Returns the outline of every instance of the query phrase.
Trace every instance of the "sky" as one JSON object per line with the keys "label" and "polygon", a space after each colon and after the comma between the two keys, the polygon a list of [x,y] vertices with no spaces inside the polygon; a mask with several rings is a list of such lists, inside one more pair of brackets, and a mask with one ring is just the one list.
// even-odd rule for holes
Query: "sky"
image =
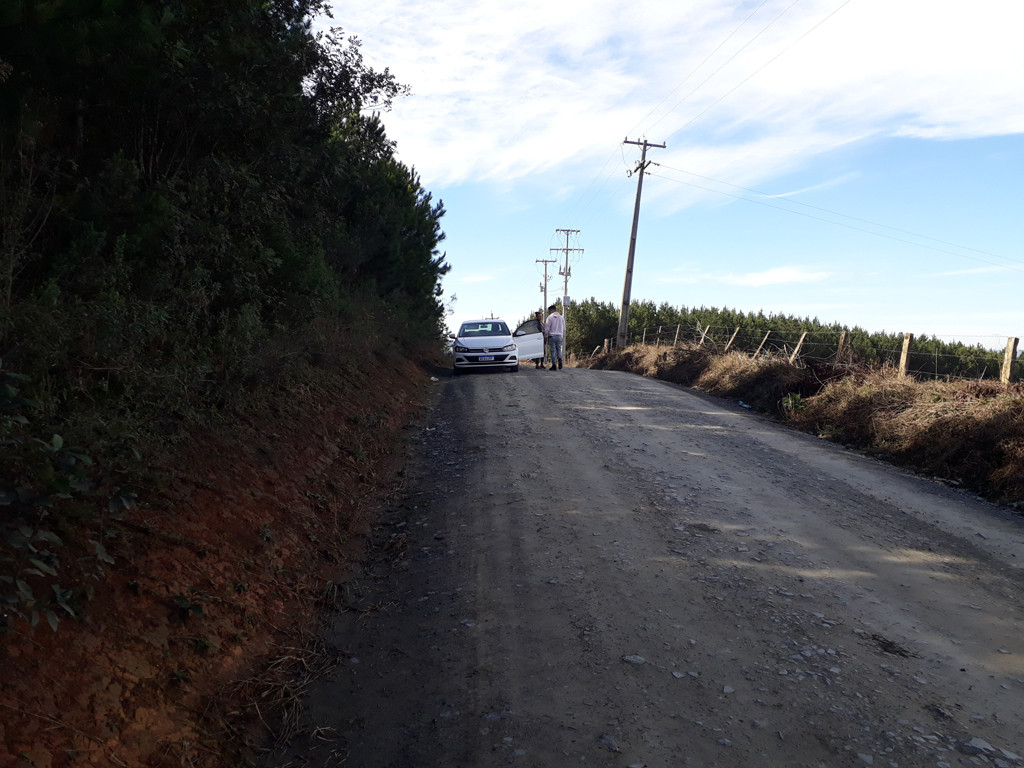
{"label": "sky", "polygon": [[1020,43],[1024,6],[1019,0],[637,0],[377,0],[335,5],[333,24],[360,39],[366,64],[390,72],[411,91],[381,116],[400,160],[414,169],[435,201],[444,201],[442,250],[452,271],[442,280],[450,329],[465,319],[498,316],[513,324],[542,307],[545,266],[549,303],[563,294],[568,260],[568,296],[621,306],[643,141],[666,146],[647,149],[630,297],[676,307],[716,307],[810,318],[875,331],[910,332],[1002,349],[1008,336],[1024,336],[1024,50]]}

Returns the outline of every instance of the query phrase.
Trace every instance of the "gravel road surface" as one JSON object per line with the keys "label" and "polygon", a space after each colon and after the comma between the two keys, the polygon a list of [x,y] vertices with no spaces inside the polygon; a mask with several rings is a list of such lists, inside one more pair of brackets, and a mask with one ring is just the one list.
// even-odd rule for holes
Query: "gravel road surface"
{"label": "gravel road surface", "polygon": [[1024,675],[1024,517],[774,423],[736,404],[626,373],[570,369],[554,372],[525,367],[518,373],[478,374],[438,380],[424,419],[415,426],[408,486],[402,500],[386,511],[375,536],[374,558],[345,594],[349,609],[336,617],[326,639],[340,659],[332,674],[311,686],[304,726],[277,765],[426,766],[901,766],[1024,766]]}

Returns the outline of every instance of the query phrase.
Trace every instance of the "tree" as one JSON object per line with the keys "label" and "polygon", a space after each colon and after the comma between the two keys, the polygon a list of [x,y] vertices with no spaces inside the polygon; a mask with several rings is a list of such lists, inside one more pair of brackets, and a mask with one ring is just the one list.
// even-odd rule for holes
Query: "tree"
{"label": "tree", "polygon": [[569,310],[572,320],[567,326],[566,354],[589,355],[595,348],[603,346],[605,339],[614,338],[617,332],[618,320],[618,309],[609,302],[598,302],[592,297],[584,302],[572,301]]}

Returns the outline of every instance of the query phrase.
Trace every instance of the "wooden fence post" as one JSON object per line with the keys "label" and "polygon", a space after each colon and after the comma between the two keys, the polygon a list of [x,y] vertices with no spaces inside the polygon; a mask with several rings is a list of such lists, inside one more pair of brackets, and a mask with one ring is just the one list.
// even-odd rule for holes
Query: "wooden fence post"
{"label": "wooden fence post", "polygon": [[723,352],[727,353],[732,345],[740,329],[739,327],[736,327],[733,333],[725,347]]}
{"label": "wooden fence post", "polygon": [[843,357],[844,348],[845,348],[847,340],[847,332],[845,330],[841,332],[838,343],[837,350],[835,357],[836,362],[841,362]]}
{"label": "wooden fence post", "polygon": [[644,328],[643,331],[641,344],[642,346],[646,346],[646,328]]}
{"label": "wooden fence post", "polygon": [[662,326],[659,326],[658,328],[656,340],[656,345],[655,343],[656,349],[660,347],[661,336],[662,332]]}
{"label": "wooden fence post", "polygon": [[710,325],[702,330],[701,337],[698,346],[703,346],[706,337],[710,329]]}
{"label": "wooden fence post", "polygon": [[794,364],[800,352],[803,343],[805,339],[808,334],[807,332],[803,332],[789,360],[790,364]]}
{"label": "wooden fence post", "polygon": [[1010,337],[1007,342],[1003,364],[1002,365],[1000,379],[1003,384],[1009,384],[1012,377],[1012,367],[1017,355],[1017,351],[1019,339],[1015,337]]}
{"label": "wooden fence post", "polygon": [[899,376],[903,377],[907,376],[907,372],[909,357],[913,339],[913,333],[905,333],[899,368]]}
{"label": "wooden fence post", "polygon": [[681,325],[677,324],[673,346],[678,346],[678,341]]}
{"label": "wooden fence post", "polygon": [[762,349],[770,336],[771,330],[769,330],[765,335],[761,343],[755,352],[753,356],[755,359],[759,355]]}

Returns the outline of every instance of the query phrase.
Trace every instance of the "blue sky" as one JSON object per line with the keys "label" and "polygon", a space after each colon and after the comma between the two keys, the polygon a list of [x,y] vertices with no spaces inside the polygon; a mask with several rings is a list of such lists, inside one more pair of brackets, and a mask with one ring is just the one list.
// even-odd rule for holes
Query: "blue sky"
{"label": "blue sky", "polygon": [[[541,306],[542,259],[563,259],[564,229],[572,229],[570,297],[621,303],[635,193],[639,149],[623,139],[667,144],[648,153],[632,287],[633,299],[811,317],[874,331],[914,332],[1001,348],[1007,336],[1024,336],[1024,60],[1019,41],[1024,5],[1015,0],[793,0],[664,0],[660,2],[509,0],[379,0],[336,6],[334,23],[361,40],[367,64],[390,71],[412,91],[382,117],[402,160],[417,170],[425,187],[446,205],[444,249],[452,269],[444,282],[445,298],[457,297],[449,323],[493,314],[515,322]],[[548,299],[562,294],[562,280],[553,269]]]}

